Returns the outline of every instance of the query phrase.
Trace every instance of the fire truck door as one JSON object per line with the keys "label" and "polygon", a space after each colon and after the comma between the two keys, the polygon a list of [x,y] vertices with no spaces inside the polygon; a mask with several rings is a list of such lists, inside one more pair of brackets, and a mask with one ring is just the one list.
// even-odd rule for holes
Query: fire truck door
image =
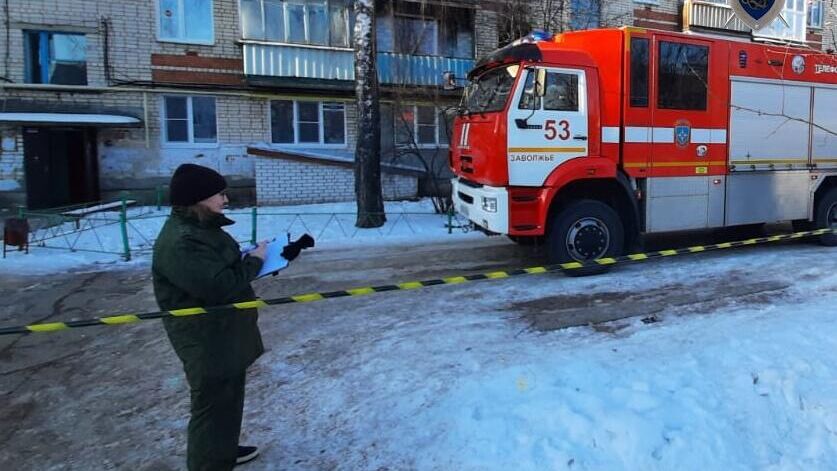
{"label": "fire truck door", "polygon": [[726,129],[728,94],[725,54],[712,53],[712,42],[654,34],[652,43],[651,96],[651,159],[647,182],[646,231],[653,232],[723,226],[727,137]]}
{"label": "fire truck door", "polygon": [[524,72],[526,76],[522,77],[509,107],[507,128],[508,132],[507,148],[509,180],[511,186],[540,186],[555,168],[568,160],[588,155],[588,117],[587,82],[584,70],[561,68],[527,68]]}

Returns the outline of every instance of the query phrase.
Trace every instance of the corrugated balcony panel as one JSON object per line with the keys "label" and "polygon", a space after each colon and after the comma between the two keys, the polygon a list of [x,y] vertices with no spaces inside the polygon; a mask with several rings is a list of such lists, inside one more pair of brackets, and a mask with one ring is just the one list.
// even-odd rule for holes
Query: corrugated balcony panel
{"label": "corrugated balcony panel", "polygon": [[472,59],[466,59],[432,56],[417,56],[385,52],[377,54],[379,81],[386,84],[392,84],[426,86],[437,86],[441,84],[443,71],[452,71],[456,77],[465,77],[476,62]]}
{"label": "corrugated balcony panel", "polygon": [[732,9],[726,5],[696,1],[691,1],[686,3],[685,7],[690,9],[689,16],[689,26],[693,26],[723,30],[742,32],[748,32],[751,30],[747,26],[736,17]]}
{"label": "corrugated balcony panel", "polygon": [[[282,77],[294,77],[331,80],[354,81],[354,56],[352,51],[304,47],[284,44],[279,45],[244,43],[244,75]],[[457,77],[464,78],[476,62],[472,59],[466,59],[432,56],[417,56],[384,52],[377,55],[377,66],[380,83],[394,85],[437,86],[441,84],[443,72],[450,71]]]}
{"label": "corrugated balcony panel", "polygon": [[294,77],[333,80],[354,80],[354,60],[352,51],[305,47],[290,45],[244,44],[244,69],[245,75],[253,75],[283,77]]}

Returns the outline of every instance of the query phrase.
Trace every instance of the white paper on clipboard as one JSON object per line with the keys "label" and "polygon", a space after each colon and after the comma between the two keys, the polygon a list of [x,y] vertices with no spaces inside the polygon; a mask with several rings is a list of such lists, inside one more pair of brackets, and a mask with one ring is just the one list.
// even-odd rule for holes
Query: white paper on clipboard
{"label": "white paper on clipboard", "polygon": [[[282,257],[281,253],[285,245],[281,242],[275,239],[267,244],[265,259],[261,269],[256,278],[260,278],[274,273],[287,267],[288,265],[288,260]],[[241,253],[243,258],[252,249],[252,247]]]}

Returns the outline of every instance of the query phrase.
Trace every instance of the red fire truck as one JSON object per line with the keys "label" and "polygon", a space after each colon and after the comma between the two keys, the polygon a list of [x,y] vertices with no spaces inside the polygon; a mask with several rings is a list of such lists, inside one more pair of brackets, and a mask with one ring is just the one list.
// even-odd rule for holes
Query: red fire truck
{"label": "red fire truck", "polygon": [[[837,228],[837,56],[809,49],[625,27],[550,35],[536,33],[500,49],[478,62],[471,72],[450,145],[450,164],[454,173],[453,198],[456,211],[488,233],[505,234],[518,241],[544,239],[550,263],[615,256],[632,249],[640,234],[789,221],[797,228]],[[836,235],[825,235],[822,243],[837,245]]]}

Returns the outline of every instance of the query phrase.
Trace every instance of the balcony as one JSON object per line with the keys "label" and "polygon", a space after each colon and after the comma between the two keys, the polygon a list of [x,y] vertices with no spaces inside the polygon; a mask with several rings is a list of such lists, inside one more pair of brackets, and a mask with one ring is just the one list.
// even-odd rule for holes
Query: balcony
{"label": "balcony", "polygon": [[[248,42],[243,45],[244,59],[244,74],[249,77],[253,76],[283,78],[299,78],[325,80],[354,81],[354,52],[350,49],[317,47],[288,44],[273,44],[253,42]],[[410,55],[390,52],[380,52],[377,57],[379,82],[384,85],[441,86],[443,72],[452,71],[456,77],[464,77],[475,64],[475,60],[446,57]]]}
{"label": "balcony", "polygon": [[475,64],[474,59],[467,59],[433,56],[422,56],[385,52],[380,52],[377,57],[379,83],[397,85],[434,86],[441,85],[443,72],[448,71],[453,72],[455,77],[465,77]]}
{"label": "balcony", "polygon": [[748,33],[752,30],[737,18],[731,7],[726,4],[706,1],[686,0],[684,7],[684,25],[688,30],[693,27]]}

